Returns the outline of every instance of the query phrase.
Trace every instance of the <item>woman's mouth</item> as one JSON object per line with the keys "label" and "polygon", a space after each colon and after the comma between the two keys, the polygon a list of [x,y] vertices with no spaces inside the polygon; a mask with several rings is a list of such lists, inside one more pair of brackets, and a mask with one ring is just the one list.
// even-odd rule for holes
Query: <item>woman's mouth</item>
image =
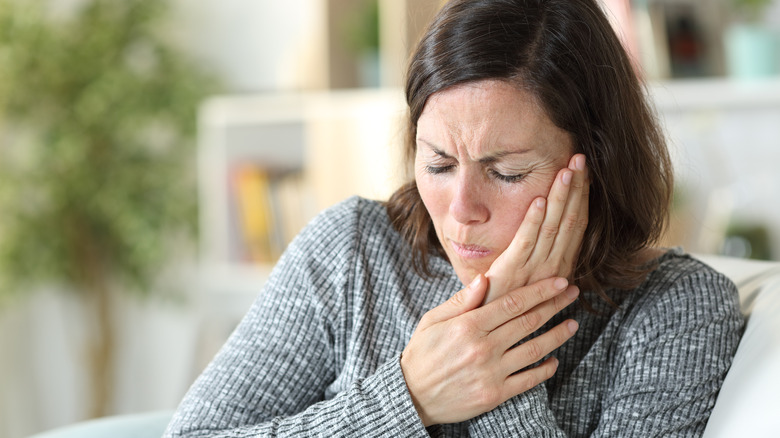
{"label": "woman's mouth", "polygon": [[492,252],[488,248],[477,245],[459,243],[454,241],[450,241],[453,249],[455,253],[459,256],[463,258],[480,258],[488,256]]}

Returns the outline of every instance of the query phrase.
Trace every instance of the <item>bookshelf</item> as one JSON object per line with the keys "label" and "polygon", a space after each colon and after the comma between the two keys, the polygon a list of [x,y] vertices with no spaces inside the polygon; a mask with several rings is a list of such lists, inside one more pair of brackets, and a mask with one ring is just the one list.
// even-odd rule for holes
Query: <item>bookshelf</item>
{"label": "bookshelf", "polygon": [[[200,110],[198,152],[202,273],[205,292],[227,299],[232,296],[243,302],[257,295],[275,260],[283,248],[301,228],[321,210],[353,195],[385,200],[404,179],[405,171],[401,163],[402,125],[405,109],[401,89],[366,89],[344,91],[225,96],[215,97],[205,102]],[[270,240],[280,243],[278,251],[266,259],[246,256],[247,237],[241,221],[241,205],[247,202],[236,186],[236,179],[248,169],[259,172],[268,180],[267,187],[271,196],[264,200],[262,192],[256,201],[269,203],[271,220],[288,228],[269,227]]]}
{"label": "bookshelf", "polygon": [[[263,173],[279,195],[279,186],[296,193],[298,213],[285,223],[288,230],[273,238],[284,245],[295,231],[322,209],[352,195],[384,200],[399,185],[404,173],[399,164],[398,146],[401,142],[400,121],[405,110],[401,89],[406,59],[424,27],[441,5],[442,0],[314,0],[307,8],[308,25],[296,34],[299,41],[293,47],[288,43],[283,61],[286,72],[276,80],[276,88],[306,91],[214,97],[204,103],[199,111],[198,170],[201,246],[198,280],[198,300],[203,319],[198,363],[203,366],[220,346],[260,292],[272,269],[273,262],[252,263],[241,255],[235,196],[231,181],[235,179],[236,170],[246,166]],[[344,31],[351,14],[375,1],[379,10],[379,88],[368,89],[357,73],[362,57],[344,47]],[[268,62],[267,52],[275,59],[281,59],[278,49],[260,52],[264,64]],[[240,65],[245,66],[247,61],[241,57]],[[219,56],[232,51],[219,50]]]}
{"label": "bookshelf", "polygon": [[774,259],[780,258],[780,177],[778,170],[780,155],[778,146],[777,127],[780,122],[780,76],[758,80],[743,80],[719,78],[657,82],[651,86],[650,91],[667,135],[675,167],[676,183],[682,202],[673,214],[673,230],[678,236],[670,243],[684,246],[688,251],[711,254],[723,251],[724,238],[733,226],[764,229],[768,234],[768,245]]}

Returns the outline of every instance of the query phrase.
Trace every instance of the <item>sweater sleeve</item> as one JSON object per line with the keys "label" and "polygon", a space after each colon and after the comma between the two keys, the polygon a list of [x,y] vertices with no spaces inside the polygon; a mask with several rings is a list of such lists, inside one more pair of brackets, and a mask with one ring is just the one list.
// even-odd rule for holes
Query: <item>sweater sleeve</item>
{"label": "sweater sleeve", "polygon": [[371,375],[353,382],[349,388],[329,398],[327,389],[339,372],[333,344],[348,335],[343,313],[348,292],[344,290],[350,264],[355,223],[348,215],[334,217],[318,217],[290,246],[275,268],[263,291],[225,345],[190,389],[180,405],[164,437],[183,437],[346,436],[393,436],[402,437],[427,436],[409,396],[397,356],[383,364]]}
{"label": "sweater sleeve", "polygon": [[724,276],[706,268],[683,276],[648,295],[648,299],[638,303],[632,317],[624,322],[622,332],[610,362],[614,379],[603,400],[601,419],[593,436],[649,436],[680,437],[701,436],[714,406],[720,388],[734,356],[742,333],[744,319],[740,312],[736,287]]}
{"label": "sweater sleeve", "polygon": [[493,410],[469,421],[469,435],[475,437],[494,437],[501,436],[545,438],[552,438],[567,437],[566,433],[560,428],[553,413],[549,407],[546,387],[542,384],[524,393],[514,397]]}
{"label": "sweater sleeve", "polygon": [[[689,437],[701,436],[737,347],[744,321],[740,313],[736,288],[727,278],[710,270],[700,270],[658,285],[645,293],[643,297],[613,322],[619,327],[611,347],[598,353],[606,355],[607,377],[596,384],[601,388],[578,388],[583,392],[596,390],[602,393],[600,405],[582,406],[583,398],[570,393],[561,409],[596,412],[596,423],[587,435],[594,437],[639,436]],[[469,426],[470,436],[512,436],[545,437],[585,436],[567,430],[550,408],[548,392],[543,384],[506,402],[494,410],[471,420]]]}

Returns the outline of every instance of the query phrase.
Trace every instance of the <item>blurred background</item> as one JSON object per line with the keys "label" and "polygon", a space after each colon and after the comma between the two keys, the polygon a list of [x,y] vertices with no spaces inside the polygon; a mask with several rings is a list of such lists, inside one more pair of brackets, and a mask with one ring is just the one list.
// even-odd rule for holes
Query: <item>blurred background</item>
{"label": "blurred background", "polygon": [[[406,176],[398,154],[404,105],[401,89],[406,59],[424,27],[443,2],[435,0],[0,0],[0,437],[15,438],[89,418],[118,414],[174,409],[188,387],[212,357],[259,292],[275,260],[299,229],[322,209],[353,194],[384,200]],[[635,61],[668,134],[677,174],[673,221],[663,243],[693,252],[780,260],[780,3],[776,0],[605,0],[605,7]]]}

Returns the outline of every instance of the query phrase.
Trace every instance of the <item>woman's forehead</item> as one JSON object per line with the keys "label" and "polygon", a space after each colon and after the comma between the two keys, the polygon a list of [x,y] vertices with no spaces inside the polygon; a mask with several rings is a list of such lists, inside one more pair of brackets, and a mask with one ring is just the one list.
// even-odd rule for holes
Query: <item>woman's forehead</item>
{"label": "woman's forehead", "polygon": [[417,139],[440,150],[447,150],[458,144],[468,146],[469,151],[477,156],[488,156],[503,155],[537,149],[542,155],[563,149],[567,153],[571,148],[571,138],[566,132],[554,125],[532,94],[505,81],[491,80],[450,87],[431,96],[418,122]]}

